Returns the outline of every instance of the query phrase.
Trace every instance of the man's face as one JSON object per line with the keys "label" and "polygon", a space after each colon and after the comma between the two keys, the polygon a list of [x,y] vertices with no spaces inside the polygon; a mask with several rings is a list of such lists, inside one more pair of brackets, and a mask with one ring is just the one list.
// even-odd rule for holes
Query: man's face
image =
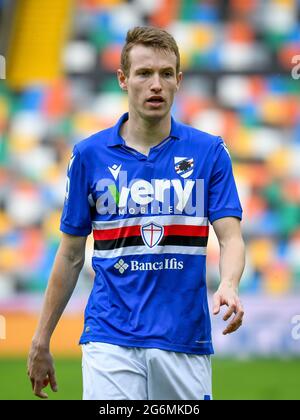
{"label": "man's face", "polygon": [[147,119],[160,119],[166,116],[169,112],[173,102],[174,96],[180,85],[182,78],[182,73],[176,74],[176,55],[172,52],[165,51],[141,45],[135,45],[130,52],[130,68],[128,77],[125,76],[121,70],[118,70],[118,77],[121,88],[128,91],[129,106],[129,110],[137,112],[140,117]]}

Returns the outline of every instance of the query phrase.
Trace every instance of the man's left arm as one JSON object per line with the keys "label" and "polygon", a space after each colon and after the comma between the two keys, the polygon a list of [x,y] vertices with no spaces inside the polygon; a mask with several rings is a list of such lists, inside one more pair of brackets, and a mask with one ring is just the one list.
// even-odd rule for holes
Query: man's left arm
{"label": "man's left arm", "polygon": [[237,330],[242,324],[244,313],[243,307],[239,298],[238,289],[240,281],[245,265],[245,247],[241,232],[240,221],[237,217],[226,217],[215,220],[212,224],[220,245],[220,261],[219,266],[221,282],[217,291],[214,295],[213,304],[213,314],[216,315],[220,312],[220,307],[224,305],[229,307],[223,318],[226,322],[234,313],[234,316],[223,332],[224,335],[229,334]]}

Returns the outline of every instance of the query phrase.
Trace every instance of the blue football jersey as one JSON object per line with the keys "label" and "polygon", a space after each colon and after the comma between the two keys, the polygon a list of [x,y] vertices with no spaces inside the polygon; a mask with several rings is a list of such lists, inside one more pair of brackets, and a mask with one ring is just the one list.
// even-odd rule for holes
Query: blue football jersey
{"label": "blue football jersey", "polygon": [[69,164],[66,197],[61,220],[61,231],[71,235],[86,236],[93,231],[94,249],[92,264],[95,274],[94,285],[85,310],[85,322],[80,344],[96,341],[128,346],[160,348],[166,350],[197,354],[213,354],[210,318],[207,297],[206,274],[206,252],[209,229],[209,224],[220,218],[231,216],[242,219],[242,211],[232,171],[231,161],[227,148],[222,139],[177,122],[172,118],[170,136],[152,148],[147,156],[128,146],[119,133],[121,125],[129,118],[126,112],[115,126],[97,133],[75,145]]}

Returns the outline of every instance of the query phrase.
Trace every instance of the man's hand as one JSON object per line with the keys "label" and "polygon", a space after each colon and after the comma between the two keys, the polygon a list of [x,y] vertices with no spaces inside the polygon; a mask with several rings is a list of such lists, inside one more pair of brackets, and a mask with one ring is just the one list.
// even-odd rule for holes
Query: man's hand
{"label": "man's hand", "polygon": [[223,318],[224,321],[226,321],[231,317],[234,312],[235,315],[233,319],[232,319],[223,332],[224,335],[232,333],[238,329],[239,329],[242,324],[244,314],[244,310],[238,295],[237,289],[234,288],[231,282],[222,282],[219,287],[213,298],[213,314],[216,315],[220,312],[220,307],[224,305],[228,305],[228,309]]}
{"label": "man's hand", "polygon": [[57,387],[52,357],[49,351],[50,342],[52,334],[73,292],[77,282],[79,274],[84,264],[85,248],[87,237],[70,235],[63,233],[61,242],[57,252],[45,295],[43,306],[36,332],[35,332],[30,352],[28,358],[28,374],[32,384],[32,388],[35,395],[41,398],[48,398],[48,395],[42,390],[50,383],[52,391],[57,392]]}
{"label": "man's hand", "polygon": [[32,389],[35,395],[43,399],[49,398],[45,392],[41,391],[50,383],[52,391],[57,392],[57,385],[55,377],[55,372],[52,357],[48,349],[39,349],[33,344],[30,351],[28,359],[28,368],[27,372],[32,384]]}

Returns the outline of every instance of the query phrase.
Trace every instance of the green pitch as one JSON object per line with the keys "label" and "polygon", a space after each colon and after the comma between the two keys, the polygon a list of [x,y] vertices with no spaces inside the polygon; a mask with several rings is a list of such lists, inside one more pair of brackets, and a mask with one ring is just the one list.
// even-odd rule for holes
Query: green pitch
{"label": "green pitch", "polygon": [[[300,400],[300,359],[286,360],[248,360],[244,361],[236,360],[225,360],[213,358],[213,377],[214,399],[218,400],[239,399],[293,399]],[[31,392],[31,386],[26,374],[26,361],[19,359],[0,359],[0,400],[7,399],[36,399]],[[78,359],[56,359],[56,371],[59,388],[59,392],[56,394],[49,390],[48,394],[50,399],[70,399],[74,400],[81,399],[82,388],[81,375],[81,361]]]}

